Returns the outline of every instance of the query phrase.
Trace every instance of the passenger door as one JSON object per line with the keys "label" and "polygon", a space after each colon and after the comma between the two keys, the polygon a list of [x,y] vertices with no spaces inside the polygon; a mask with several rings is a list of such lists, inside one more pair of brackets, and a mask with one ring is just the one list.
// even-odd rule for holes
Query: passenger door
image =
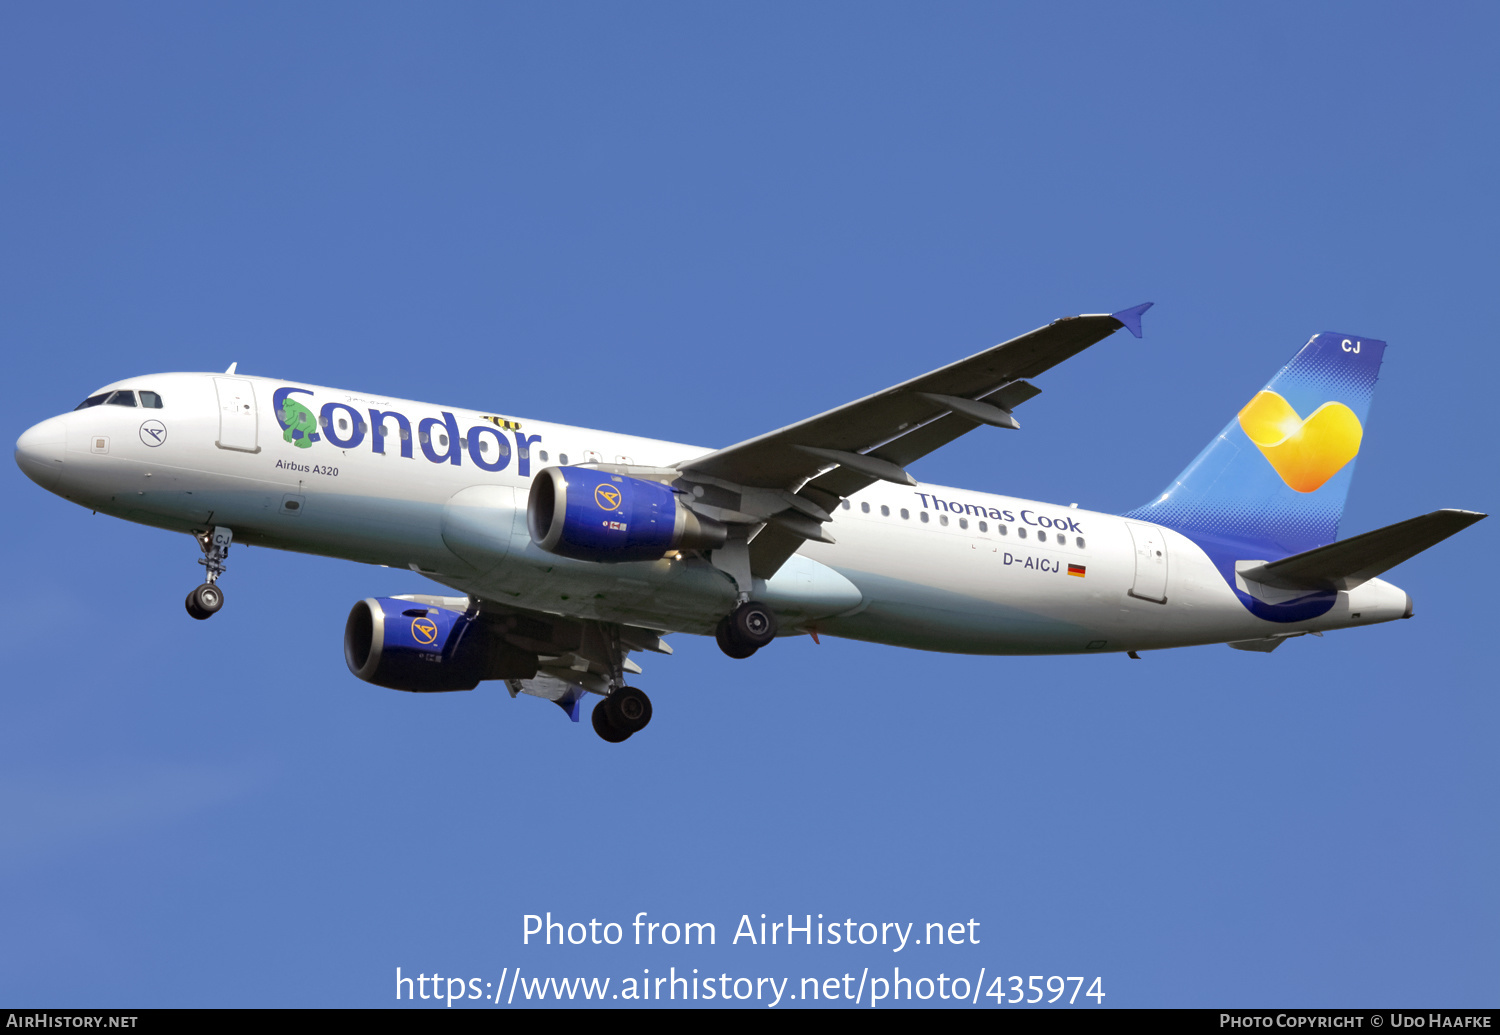
{"label": "passenger door", "polygon": [[220,427],[216,445],[223,449],[258,453],[257,429],[258,419],[252,382],[242,379],[216,376],[214,380],[217,393]]}
{"label": "passenger door", "polygon": [[1153,526],[1127,522],[1134,546],[1135,558],[1135,576],[1130,595],[1143,599],[1165,604],[1167,597],[1167,579],[1168,563],[1166,542],[1162,529]]}

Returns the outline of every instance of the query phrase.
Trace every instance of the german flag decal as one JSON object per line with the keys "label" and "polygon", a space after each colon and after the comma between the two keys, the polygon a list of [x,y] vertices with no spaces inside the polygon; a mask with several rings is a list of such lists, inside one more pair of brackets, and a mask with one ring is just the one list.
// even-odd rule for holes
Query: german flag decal
{"label": "german flag decal", "polygon": [[1086,573],[1086,566],[1078,564],[1068,564],[1068,574],[1072,576],[1085,577]]}

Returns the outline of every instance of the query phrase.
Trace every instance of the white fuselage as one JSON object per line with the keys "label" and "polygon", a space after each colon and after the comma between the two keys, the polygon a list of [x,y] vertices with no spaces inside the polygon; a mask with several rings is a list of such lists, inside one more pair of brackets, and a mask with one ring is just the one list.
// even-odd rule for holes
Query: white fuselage
{"label": "white fuselage", "polygon": [[[81,505],[141,523],[183,531],[227,526],[235,541],[417,570],[450,587],[519,608],[673,631],[708,633],[735,604],[736,586],[700,555],[615,564],[571,560],[540,551],[528,531],[524,512],[532,479],[543,467],[597,463],[668,467],[710,451],[700,447],[254,377],[179,373],[132,378],[107,387],[154,391],[163,401],[160,409],[98,405],[52,418],[25,432],[17,446],[18,462],[38,484]],[[1406,594],[1377,578],[1343,594],[1322,616],[1299,623],[1272,622],[1253,616],[1197,544],[1172,530],[1101,513],[938,486],[877,484],[852,496],[827,527],[837,545],[809,542],[752,595],[776,609],[786,633],[807,631],[937,651],[1007,654],[1142,650],[1203,643],[1246,641],[1388,621],[1409,612]],[[289,396],[323,418],[317,441],[300,446],[279,422],[273,398]]]}

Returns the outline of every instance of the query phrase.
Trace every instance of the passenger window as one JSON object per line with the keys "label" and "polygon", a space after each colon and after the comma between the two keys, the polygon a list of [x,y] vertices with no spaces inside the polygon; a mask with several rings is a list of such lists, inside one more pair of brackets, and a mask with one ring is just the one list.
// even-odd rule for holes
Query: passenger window
{"label": "passenger window", "polygon": [[559,457],[560,464],[565,465],[569,465],[569,460],[567,454],[560,454]]}
{"label": "passenger window", "polygon": [[851,503],[848,499],[844,499],[841,503],[842,508],[846,510],[851,509]]}
{"label": "passenger window", "polygon": [[905,508],[900,509],[900,515],[902,519],[909,519],[909,511]]}
{"label": "passenger window", "polygon": [[890,510],[887,505],[883,505],[880,507],[881,515],[885,517],[890,516]]}
{"label": "passenger window", "polygon": [[1024,527],[1022,528],[1018,528],[1018,537],[1022,539],[1027,538],[1027,531]]}
{"label": "passenger window", "polygon": [[539,457],[540,461],[544,463],[548,461],[548,455],[547,451],[543,450],[539,452]]}
{"label": "passenger window", "polygon": [[76,407],[75,411],[99,405],[103,403],[110,393],[102,393],[87,398]]}
{"label": "passenger window", "polygon": [[134,407],[137,405],[133,391],[121,390],[113,393],[107,401],[109,405],[116,405]]}
{"label": "passenger window", "polygon": [[939,521],[942,526],[946,526],[950,523],[946,514],[941,514],[943,515],[939,515]]}
{"label": "passenger window", "polygon": [[1037,534],[1039,541],[1043,542],[1047,542],[1047,536],[1045,531],[1038,530],[1040,531]]}
{"label": "passenger window", "polygon": [[1004,536],[1008,534],[1008,530],[1007,525],[1002,524],[997,525],[997,530],[998,534]]}
{"label": "passenger window", "polygon": [[161,398],[157,393],[143,390],[139,392],[140,401],[141,407],[159,409],[163,408]]}
{"label": "passenger window", "polygon": [[487,439],[480,439],[480,452],[487,454],[490,444]]}
{"label": "passenger window", "polygon": [[988,531],[988,527],[986,521],[980,521],[978,527],[980,532],[983,533]]}
{"label": "passenger window", "polygon": [[1085,540],[1081,537],[1077,537],[1076,542],[1077,546],[1081,549],[1085,548]]}
{"label": "passenger window", "polygon": [[866,502],[861,503],[861,511],[866,514],[870,513],[870,505]]}
{"label": "passenger window", "polygon": [[929,515],[927,511],[924,510],[920,512],[920,521],[923,523],[929,523]]}
{"label": "passenger window", "polygon": [[967,529],[968,525],[967,518],[962,516],[959,520],[959,527],[962,529]]}

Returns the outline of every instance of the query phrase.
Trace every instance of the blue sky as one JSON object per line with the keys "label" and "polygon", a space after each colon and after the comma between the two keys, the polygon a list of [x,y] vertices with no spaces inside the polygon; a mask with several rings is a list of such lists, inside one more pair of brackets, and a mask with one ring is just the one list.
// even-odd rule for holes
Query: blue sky
{"label": "blue sky", "polygon": [[[160,370],[239,370],[684,441],[722,445],[798,420],[1063,316],[1154,301],[1143,341],[1118,335],[1042,377],[1020,434],[978,432],[915,465],[922,480],[1123,512],[1156,493],[1313,332],[1334,329],[1390,342],[1342,528],[1347,536],[1441,507],[1494,510],[1497,474],[1483,431],[1497,369],[1491,308],[1497,271],[1496,10],[1490,5],[265,5],[11,5],[0,13],[0,299],[13,435],[118,377]],[[614,748],[544,704],[491,689],[428,698],[380,690],[349,676],[339,649],[344,616],[357,598],[429,587],[413,575],[275,551],[236,550],[218,618],[193,623],[180,602],[200,571],[187,538],[96,516],[43,492],[10,467],[0,528],[9,583],[0,723],[0,1001],[14,1005],[387,1005],[402,974],[628,977],[684,970],[793,978],[888,973],[1098,975],[1110,1006],[1494,1006],[1500,961],[1491,521],[1394,571],[1417,605],[1415,621],[1294,641],[1269,657],[1211,647],[1124,657],[972,659],[845,642],[787,641],[743,663],[690,636],[644,666],[656,716],[648,732]],[[905,949],[727,945],[741,914],[881,922],[979,921],[980,944]],[[642,909],[657,921],[714,921],[720,944],[704,949],[522,945],[523,915],[628,923]]]}

